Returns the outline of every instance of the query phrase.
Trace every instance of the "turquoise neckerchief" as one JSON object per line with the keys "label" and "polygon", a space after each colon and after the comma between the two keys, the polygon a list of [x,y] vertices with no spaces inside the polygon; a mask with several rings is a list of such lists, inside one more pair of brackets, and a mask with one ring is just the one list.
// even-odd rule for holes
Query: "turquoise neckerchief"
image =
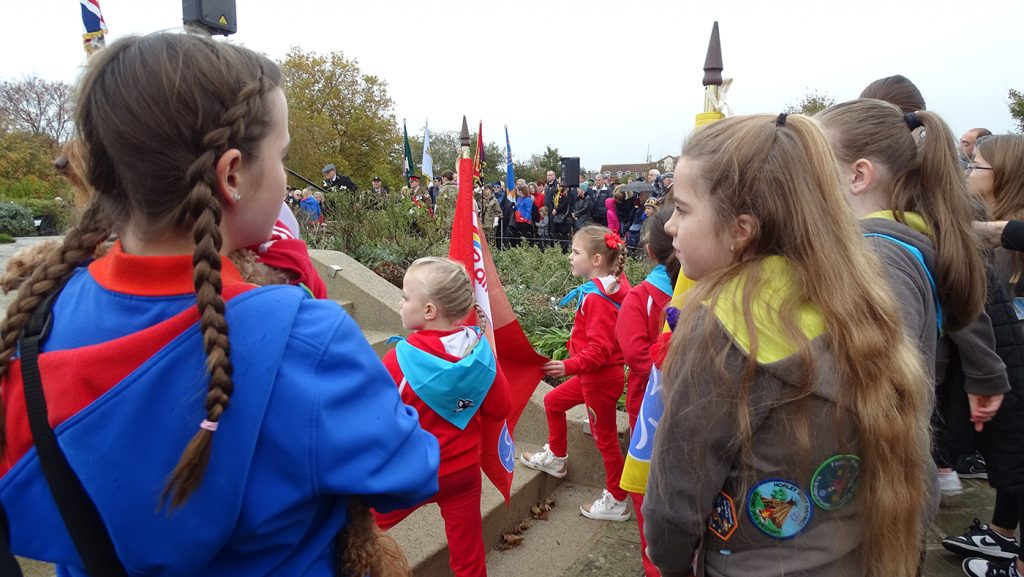
{"label": "turquoise neckerchief", "polygon": [[671,295],[673,291],[672,283],[665,266],[661,264],[657,264],[644,280],[649,283],[662,292],[667,295]]}
{"label": "turquoise neckerchief", "polygon": [[575,309],[577,311],[581,308],[586,296],[590,294],[597,294],[614,305],[618,309],[621,305],[603,293],[599,287],[595,278],[586,282],[572,290],[559,302],[559,307],[563,307],[570,303],[574,299],[578,298]]}
{"label": "turquoise neckerchief", "polygon": [[407,383],[424,403],[440,416],[463,431],[478,410],[494,382],[496,374],[496,360],[487,340],[475,326],[480,341],[465,357],[456,362],[449,361],[422,350],[401,339],[396,346],[396,358]]}

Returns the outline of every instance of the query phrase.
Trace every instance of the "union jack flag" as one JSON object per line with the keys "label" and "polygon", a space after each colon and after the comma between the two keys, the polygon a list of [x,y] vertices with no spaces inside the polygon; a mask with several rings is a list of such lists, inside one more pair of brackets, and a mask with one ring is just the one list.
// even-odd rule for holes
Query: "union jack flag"
{"label": "union jack flag", "polygon": [[82,17],[84,29],[83,40],[85,51],[90,55],[104,46],[107,29],[99,4],[99,0],[80,0]]}

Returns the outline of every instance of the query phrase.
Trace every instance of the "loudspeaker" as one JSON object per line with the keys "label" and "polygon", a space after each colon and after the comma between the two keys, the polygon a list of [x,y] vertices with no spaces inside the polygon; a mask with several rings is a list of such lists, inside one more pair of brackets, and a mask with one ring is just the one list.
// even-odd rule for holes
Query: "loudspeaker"
{"label": "loudspeaker", "polygon": [[235,0],[183,0],[183,23],[187,26],[200,26],[212,34],[230,35],[237,31],[236,9]]}
{"label": "loudspeaker", "polygon": [[563,187],[575,187],[579,186],[580,168],[580,157],[560,157],[560,169],[561,167],[560,181]]}

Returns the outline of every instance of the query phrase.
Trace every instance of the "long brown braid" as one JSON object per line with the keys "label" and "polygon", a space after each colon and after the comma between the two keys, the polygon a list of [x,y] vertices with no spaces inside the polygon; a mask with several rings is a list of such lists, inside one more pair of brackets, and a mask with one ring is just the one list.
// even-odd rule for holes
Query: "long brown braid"
{"label": "long brown braid", "polygon": [[[192,163],[186,174],[186,181],[192,184],[191,192],[186,199],[177,220],[182,223],[192,222],[192,236],[196,246],[193,255],[193,280],[200,319],[200,326],[210,379],[204,405],[207,412],[206,421],[218,424],[234,390],[227,323],[224,316],[225,304],[222,296],[221,257],[222,238],[219,227],[222,211],[215,193],[215,167],[220,151],[226,150],[230,144],[245,139],[245,119],[263,117],[263,95],[272,89],[262,75],[240,92],[237,103],[225,112],[220,126],[208,132],[202,140],[203,153]],[[200,427],[187,446],[170,477],[161,500],[165,501],[170,495],[172,507],[182,506],[200,484],[212,450],[213,431]]]}
{"label": "long brown braid", "polygon": [[[16,297],[8,307],[6,317],[0,325],[0,337],[2,341],[0,353],[0,376],[5,374],[16,348],[21,332],[42,300],[56,287],[66,281],[79,263],[93,255],[97,247],[109,237],[110,229],[99,205],[94,203],[88,206],[81,216],[78,225],[67,231],[61,249],[49,255],[45,264],[36,268],[20,286]],[[0,449],[5,447],[6,437],[4,408],[0,402]]]}

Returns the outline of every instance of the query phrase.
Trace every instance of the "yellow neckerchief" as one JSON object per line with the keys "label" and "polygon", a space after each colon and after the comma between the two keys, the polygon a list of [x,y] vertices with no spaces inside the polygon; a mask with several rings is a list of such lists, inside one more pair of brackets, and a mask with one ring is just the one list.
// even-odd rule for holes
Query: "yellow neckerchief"
{"label": "yellow neckerchief", "polygon": [[[782,256],[768,256],[761,263],[761,285],[758,292],[752,299],[752,314],[758,338],[757,362],[763,364],[771,363],[787,358],[799,350],[799,344],[790,342],[780,325],[778,305],[785,300],[792,288],[793,272],[790,264]],[[729,281],[722,291],[713,312],[737,344],[745,353],[749,354],[751,341],[743,309],[743,287],[746,277],[742,275]],[[814,305],[806,304],[795,308],[797,326],[809,341],[825,332],[825,322],[821,313]]]}
{"label": "yellow neckerchief", "polygon": [[[903,222],[908,226],[917,231],[930,237],[932,236],[929,226],[922,216],[916,212],[907,211],[903,213]],[[863,217],[864,219],[873,218],[879,218],[893,221],[897,221],[894,211],[890,210],[884,210],[869,214]]]}

